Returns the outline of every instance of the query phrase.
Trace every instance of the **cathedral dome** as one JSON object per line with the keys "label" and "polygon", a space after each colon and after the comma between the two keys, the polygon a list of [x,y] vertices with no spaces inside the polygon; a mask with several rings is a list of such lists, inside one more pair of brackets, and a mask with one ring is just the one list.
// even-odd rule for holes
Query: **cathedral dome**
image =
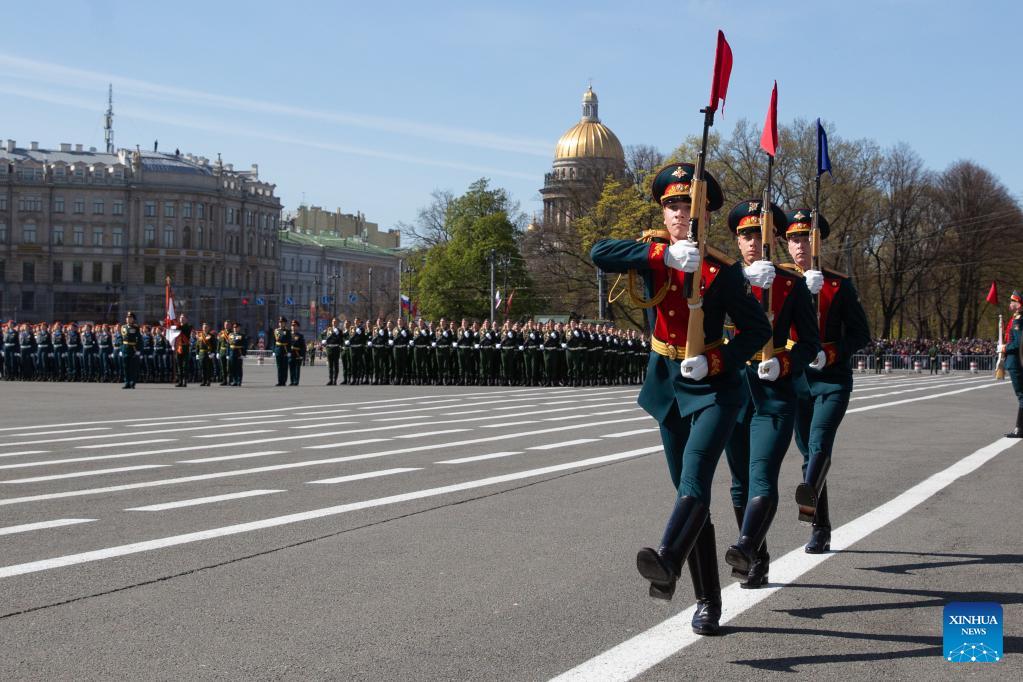
{"label": "cathedral dome", "polygon": [[598,102],[596,94],[589,87],[583,96],[583,115],[581,121],[570,129],[558,140],[555,151],[555,161],[574,159],[610,159],[624,163],[625,158],[622,146],[616,135],[606,126],[600,122],[597,114]]}

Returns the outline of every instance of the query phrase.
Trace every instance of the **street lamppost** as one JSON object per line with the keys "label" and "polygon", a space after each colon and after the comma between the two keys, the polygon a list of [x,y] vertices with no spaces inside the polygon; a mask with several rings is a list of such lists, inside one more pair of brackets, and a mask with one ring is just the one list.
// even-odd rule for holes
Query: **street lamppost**
{"label": "street lamppost", "polygon": [[331,289],[333,297],[332,318],[337,318],[338,302],[339,292],[341,287],[340,284],[342,277],[342,271],[340,269],[334,274],[327,277],[332,283]]}
{"label": "street lamppost", "polygon": [[[412,264],[405,263],[402,268],[403,272],[408,275],[408,282],[409,316],[411,319],[414,291],[413,292],[415,272],[416,274],[417,270]],[[399,281],[399,317],[402,316],[400,301],[401,287]]]}

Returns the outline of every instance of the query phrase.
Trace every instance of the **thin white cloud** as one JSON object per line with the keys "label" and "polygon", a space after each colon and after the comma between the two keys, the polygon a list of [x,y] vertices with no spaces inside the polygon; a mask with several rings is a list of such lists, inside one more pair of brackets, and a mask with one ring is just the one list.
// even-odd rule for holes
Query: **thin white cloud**
{"label": "thin white cloud", "polygon": [[[288,145],[300,146],[332,152],[471,172],[491,177],[507,177],[526,180],[536,180],[536,174],[527,173],[421,156],[393,153],[380,150],[306,139],[233,125],[229,126],[221,125],[203,119],[175,114],[166,114],[129,106],[121,106],[119,115],[155,123],[185,127],[213,134],[239,136]],[[61,106],[90,110],[98,108],[95,101],[18,87],[0,83],[0,93],[44,102]]]}
{"label": "thin white cloud", "polygon": [[223,95],[162,84],[0,53],[0,66],[6,76],[24,77],[66,87],[80,89],[84,86],[104,92],[107,84],[112,82],[117,92],[133,94],[139,97],[172,101],[184,107],[188,105],[203,105],[244,112],[253,112],[312,120],[359,128],[428,139],[441,142],[549,158],[553,146],[547,141],[504,135],[482,131],[450,127],[394,118],[351,113],[326,111],[269,101]]}

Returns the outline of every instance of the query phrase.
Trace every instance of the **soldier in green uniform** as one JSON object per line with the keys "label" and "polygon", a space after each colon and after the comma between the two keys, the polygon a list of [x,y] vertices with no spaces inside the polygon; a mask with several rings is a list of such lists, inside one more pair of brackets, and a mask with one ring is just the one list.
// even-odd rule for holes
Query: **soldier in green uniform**
{"label": "soldier in green uniform", "polygon": [[246,336],[242,333],[239,322],[235,321],[231,323],[232,331],[227,336],[227,352],[229,373],[228,386],[241,387],[243,376],[243,357],[246,353]]}
{"label": "soldier in green uniform", "polygon": [[288,378],[290,357],[291,333],[288,327],[286,318],[281,316],[278,321],[278,325],[273,332],[274,346],[273,351],[277,375],[277,381],[275,385],[278,387],[285,386]]}
{"label": "soldier in green uniform", "polygon": [[371,342],[371,353],[373,365],[373,376],[371,380],[371,384],[385,385],[390,383],[389,369],[390,365],[389,359],[392,353],[391,337],[387,328],[382,324],[374,331]]}
{"label": "soldier in green uniform", "polygon": [[223,324],[223,329],[217,334],[217,360],[219,367],[220,385],[225,386],[229,386],[229,339],[232,328],[231,321],[225,320]]}
{"label": "soldier in green uniform", "polygon": [[177,326],[178,333],[174,340],[175,373],[177,381],[176,387],[186,387],[187,385],[189,356],[191,351],[191,335],[193,330],[193,326],[188,324],[186,315],[181,314]]}
{"label": "soldier in green uniform", "polygon": [[[653,241],[601,240],[591,248],[591,261],[606,272],[637,271],[645,282],[647,308],[656,307],[653,348],[645,381],[638,402],[659,424],[670,477],[677,494],[660,546],[641,550],[637,556],[637,569],[650,583],[650,596],[670,600],[684,561],[688,563],[698,602],[692,629],[701,634],[717,634],[721,601],[714,533],[709,508],[713,472],[735,423],[744,392],[740,372],[756,351],[771,337],[771,328],[760,305],[748,292],[741,267],[709,248],[702,261],[697,244],[687,239],[690,216],[690,186],[694,170],[693,164],[672,163],[657,172],[652,187],[653,199],[661,204],[666,232],[653,235]],[[693,283],[702,291],[704,354],[685,359],[685,349],[690,311],[684,293],[684,273],[694,273]],[[724,202],[719,184],[706,173],[708,209],[717,210]],[[723,326],[727,314],[742,331],[732,343],[722,344]]]}
{"label": "soldier in green uniform", "polygon": [[409,346],[412,340],[412,336],[407,326],[404,317],[398,319],[398,325],[395,331],[392,341],[394,372],[394,381],[395,385],[410,384],[409,353]]}
{"label": "soldier in green uniform", "polygon": [[1023,438],[1023,361],[1021,361],[1021,348],[1023,348],[1023,299],[1018,291],[1013,291],[1010,298],[1009,308],[1011,317],[1005,331],[1005,336],[1000,342],[998,349],[999,354],[1004,354],[1004,368],[1009,377],[1018,402],[1016,425],[1014,429],[1004,436],[1011,438]]}
{"label": "soldier in green uniform", "polygon": [[525,386],[538,386],[541,381],[542,362],[541,353],[541,332],[532,321],[526,323],[524,331],[523,350],[523,355],[525,371]]}
{"label": "soldier in green uniform", "polygon": [[135,389],[138,371],[138,346],[141,340],[140,329],[135,321],[135,316],[133,312],[127,312],[125,324],[120,326],[121,344],[121,355],[125,382],[122,388],[127,389]]}
{"label": "soldier in green uniform", "polygon": [[442,385],[448,385],[453,383],[452,358],[453,348],[456,338],[456,333],[453,328],[453,322],[445,324],[443,320],[440,329],[438,329],[435,342],[439,382]]}
{"label": "soldier in green uniform", "polygon": [[298,320],[292,320],[291,325],[291,339],[289,347],[290,386],[298,386],[300,381],[301,368],[305,359],[307,350],[306,341],[303,334],[299,331],[300,325]]}
{"label": "soldier in green uniform", "polygon": [[[769,292],[773,325],[772,357],[764,360],[758,353],[744,372],[749,399],[726,448],[733,479],[732,492],[733,507],[740,530],[739,539],[726,550],[725,561],[734,568],[733,575],[746,578],[742,587],[757,588],[767,584],[770,557],[766,545],[766,537],[778,506],[778,478],[783,458],[792,440],[796,410],[795,382],[820,350],[819,335],[810,293],[802,277],[784,269],[776,269],[770,260],[761,260],[762,200],[747,200],[736,205],[728,215],[728,224],[736,239],[743,263],[743,271],[757,300],[764,304],[765,289]],[[779,207],[771,205],[776,231],[784,231],[785,214]],[[741,339],[745,332],[738,324],[740,332],[736,338]]]}
{"label": "soldier in green uniform", "polygon": [[349,339],[349,347],[352,355],[353,373],[353,383],[358,384],[369,383],[369,369],[367,366],[367,347],[368,340],[367,330],[358,318],[355,318],[353,324],[351,335]]}
{"label": "soldier in green uniform", "polygon": [[[817,300],[816,311],[822,345],[822,349],[796,384],[798,399],[795,432],[796,443],[803,457],[804,482],[797,487],[796,496],[800,519],[812,523],[811,537],[805,548],[807,553],[823,553],[829,549],[831,528],[826,481],[837,431],[845,414],[853,387],[853,376],[850,363],[852,355],[868,344],[871,338],[869,324],[855,288],[848,277],[830,269],[816,270],[812,268],[811,238],[812,212],[804,207],[789,212],[783,237],[793,262],[792,270],[803,276],[810,292]],[[829,235],[830,227],[826,218],[818,215],[819,238],[822,242]]]}
{"label": "soldier in green uniform", "polygon": [[340,373],[340,359],[342,339],[341,329],[338,326],[338,320],[333,318],[330,325],[324,331],[321,338],[321,342],[325,350],[328,363],[328,381],[325,385],[337,385],[338,378]]}
{"label": "soldier in green uniform", "polygon": [[583,330],[577,320],[572,320],[566,339],[567,348],[568,376],[570,385],[574,387],[582,386],[585,379],[584,374],[584,356],[588,351]]}
{"label": "soldier in green uniform", "polygon": [[210,386],[213,374],[213,367],[212,356],[215,352],[216,346],[216,337],[210,329],[210,325],[203,321],[201,329],[197,335],[196,343],[201,375],[201,386]]}
{"label": "soldier in green uniform", "polygon": [[430,372],[430,353],[433,342],[433,336],[428,329],[425,322],[421,320],[412,342],[412,347],[414,370],[414,381],[416,385],[426,385],[432,382]]}

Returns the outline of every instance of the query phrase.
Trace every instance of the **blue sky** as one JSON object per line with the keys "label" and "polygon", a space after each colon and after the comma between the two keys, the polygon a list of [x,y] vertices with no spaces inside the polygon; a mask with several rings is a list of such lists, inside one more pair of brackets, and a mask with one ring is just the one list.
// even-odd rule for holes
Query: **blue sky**
{"label": "blue sky", "polygon": [[779,82],[779,119],[823,117],[838,136],[872,138],[885,146],[905,141],[936,171],[965,157],[992,169],[1016,195],[1023,185],[1018,127],[1023,95],[1017,84],[1022,61],[1017,48],[1023,3],[896,0],[885,2],[716,2],[711,0],[667,3],[577,2],[208,2],[147,3],[98,0],[78,3],[21,3],[7,8],[4,46],[0,46],[0,134],[25,146],[32,139],[49,148],[66,141],[102,148],[106,84],[114,82],[116,145],[175,148],[246,167],[258,162],[262,178],[275,182],[286,209],[302,202],[362,213],[385,228],[413,219],[435,188],[460,192],[481,175],[508,189],[526,212],[540,212],[540,188],[558,137],[580,118],[580,99],[590,77],[600,100],[600,116],[625,144],[650,144],[666,152],[699,129],[708,93],[716,29],[724,29],[735,58],[725,118],[717,124],[726,132],[742,117],[762,122],[774,78]]}

